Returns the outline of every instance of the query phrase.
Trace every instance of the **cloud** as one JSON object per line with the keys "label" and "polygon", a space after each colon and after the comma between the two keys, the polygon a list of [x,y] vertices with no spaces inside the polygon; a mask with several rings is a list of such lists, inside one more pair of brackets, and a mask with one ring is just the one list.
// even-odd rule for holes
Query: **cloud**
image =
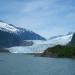
{"label": "cloud", "polygon": [[11,23],[21,27],[24,27],[31,30],[36,32],[48,38],[49,38],[49,36],[57,35],[65,33],[72,31],[75,31],[75,20],[74,22],[75,18],[75,6],[74,2],[75,2],[74,0],[10,0],[12,1],[8,0],[4,2],[2,0],[0,4],[1,5],[0,10],[0,12],[1,18]]}

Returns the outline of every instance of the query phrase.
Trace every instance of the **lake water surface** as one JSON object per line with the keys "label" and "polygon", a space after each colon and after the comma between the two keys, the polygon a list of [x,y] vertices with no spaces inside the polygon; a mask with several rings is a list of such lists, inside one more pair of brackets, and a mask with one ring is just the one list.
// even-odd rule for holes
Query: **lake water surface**
{"label": "lake water surface", "polygon": [[35,57],[32,55],[18,54],[12,54],[4,53],[0,53],[0,75],[75,75],[75,59],[60,58],[51,58],[39,57]]}

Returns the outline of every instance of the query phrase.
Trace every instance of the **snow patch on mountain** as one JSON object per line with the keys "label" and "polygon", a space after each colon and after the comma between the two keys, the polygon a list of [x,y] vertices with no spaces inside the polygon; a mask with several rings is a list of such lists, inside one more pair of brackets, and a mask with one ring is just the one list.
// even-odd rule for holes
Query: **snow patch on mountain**
{"label": "snow patch on mountain", "polygon": [[57,44],[61,45],[65,45],[69,43],[72,39],[73,35],[73,32],[72,34],[66,35],[59,37],[56,38],[51,40],[48,40],[48,42],[50,42],[56,45],[59,45]]}
{"label": "snow patch on mountain", "polygon": [[7,31],[15,32],[19,30],[18,29],[6,23],[2,22],[0,22],[0,30]]}

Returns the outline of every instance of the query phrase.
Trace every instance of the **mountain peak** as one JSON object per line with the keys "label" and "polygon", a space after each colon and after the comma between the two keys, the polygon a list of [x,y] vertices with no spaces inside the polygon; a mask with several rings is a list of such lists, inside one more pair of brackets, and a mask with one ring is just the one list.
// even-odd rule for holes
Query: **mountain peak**
{"label": "mountain peak", "polygon": [[23,40],[45,40],[45,38],[44,38],[38,34],[32,31],[28,30],[24,28],[16,27],[15,25],[11,24],[9,24],[1,20],[0,21],[0,30],[3,31],[11,33],[15,33],[20,36]]}

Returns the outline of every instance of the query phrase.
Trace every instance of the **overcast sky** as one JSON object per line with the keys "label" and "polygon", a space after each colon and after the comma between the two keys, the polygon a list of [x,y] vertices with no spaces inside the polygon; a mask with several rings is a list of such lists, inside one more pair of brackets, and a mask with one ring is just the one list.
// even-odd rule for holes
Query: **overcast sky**
{"label": "overcast sky", "polygon": [[5,21],[5,22],[14,24],[14,25],[22,27],[33,31],[47,38],[48,38],[55,35],[66,34],[66,33],[75,31],[75,0],[0,0],[0,19]]}

